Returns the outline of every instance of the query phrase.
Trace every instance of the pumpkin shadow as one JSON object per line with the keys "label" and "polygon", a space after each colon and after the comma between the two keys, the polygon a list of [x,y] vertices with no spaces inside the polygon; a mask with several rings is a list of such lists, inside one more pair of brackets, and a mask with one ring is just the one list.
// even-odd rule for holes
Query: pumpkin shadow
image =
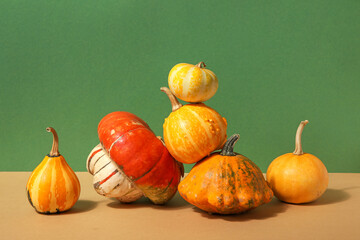
{"label": "pumpkin shadow", "polygon": [[228,215],[214,214],[210,214],[195,207],[192,209],[196,212],[201,213],[202,216],[207,218],[210,219],[221,219],[226,221],[237,222],[256,220],[264,220],[270,218],[275,217],[279,214],[285,212],[288,207],[288,206],[274,197],[271,202],[268,203],[260,206],[256,208],[243,213],[237,214]]}
{"label": "pumpkin shadow", "polygon": [[80,213],[87,212],[93,209],[97,206],[98,203],[94,201],[86,200],[78,200],[74,206],[70,209],[68,211],[61,213],[64,214],[75,214]]}
{"label": "pumpkin shadow", "polygon": [[165,204],[161,205],[157,205],[153,204],[150,200],[144,197],[132,203],[122,203],[115,199],[111,202],[107,204],[107,206],[112,208],[119,209],[126,209],[147,208],[151,208],[159,210],[173,210],[185,208],[189,208],[192,206],[184,200],[177,192],[176,195]]}
{"label": "pumpkin shadow", "polygon": [[347,190],[351,188],[343,189],[335,189],[329,188],[331,189],[327,189],[321,197],[313,202],[304,204],[299,204],[297,205],[306,206],[315,206],[332,204],[342,202],[347,200],[352,196],[345,190]]}

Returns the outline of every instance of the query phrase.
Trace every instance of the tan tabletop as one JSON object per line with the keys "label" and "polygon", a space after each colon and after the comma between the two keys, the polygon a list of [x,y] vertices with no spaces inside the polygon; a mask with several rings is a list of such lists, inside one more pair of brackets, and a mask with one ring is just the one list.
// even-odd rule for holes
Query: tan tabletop
{"label": "tan tabletop", "polygon": [[121,239],[360,239],[360,173],[331,173],[329,187],[323,196],[315,202],[307,205],[295,205],[282,203],[275,198],[269,203],[244,214],[228,216],[210,215],[192,206],[183,200],[178,194],[164,206],[155,206],[145,199],[131,204],[121,204],[114,200],[105,198],[97,194],[92,187],[92,176],[84,172],[77,172],[82,188],[79,200],[73,208],[67,212],[61,214],[49,215],[38,214],[29,204],[25,192],[25,188],[30,172],[0,172],[0,184],[1,188],[0,201],[0,239]]}

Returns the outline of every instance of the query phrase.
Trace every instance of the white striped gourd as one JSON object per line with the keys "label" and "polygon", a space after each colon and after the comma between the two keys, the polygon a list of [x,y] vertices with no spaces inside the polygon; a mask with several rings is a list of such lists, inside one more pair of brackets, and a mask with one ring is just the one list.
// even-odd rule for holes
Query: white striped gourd
{"label": "white striped gourd", "polygon": [[142,191],[137,188],[126,176],[122,171],[118,169],[117,165],[111,160],[107,154],[103,149],[99,143],[90,153],[87,159],[87,171],[93,175],[93,184],[94,188],[98,194],[111,198],[117,198],[121,202],[131,202],[135,201],[143,196]]}
{"label": "white striped gourd", "polygon": [[50,127],[46,130],[53,133],[53,143],[51,151],[36,168],[32,173],[27,183],[26,190],[30,204],[34,207],[37,212],[46,214],[63,212],[71,208],[78,200],[80,193],[80,184],[78,179],[74,172],[67,163],[62,155],[59,154],[58,147],[58,136],[56,132],[53,128]]}
{"label": "white striped gourd", "polygon": [[170,89],[176,97],[184,101],[194,103],[203,102],[211,98],[216,92],[218,88],[218,80],[215,74],[210,70],[205,68],[205,62],[201,62],[196,65],[189,64],[185,63],[181,63],[174,66],[171,70],[168,77],[168,84]]}

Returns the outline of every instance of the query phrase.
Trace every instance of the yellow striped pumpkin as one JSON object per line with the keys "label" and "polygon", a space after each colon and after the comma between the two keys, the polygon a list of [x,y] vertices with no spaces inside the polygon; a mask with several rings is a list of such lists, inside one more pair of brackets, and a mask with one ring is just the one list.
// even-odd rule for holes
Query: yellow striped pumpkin
{"label": "yellow striped pumpkin", "polygon": [[227,137],[226,133],[227,125],[227,121],[221,115],[211,108],[202,103],[193,104],[189,104],[182,106],[168,88],[165,87],[160,89],[167,94],[172,104],[173,112],[165,120],[163,127],[163,135],[166,147],[174,158],[178,161],[184,163],[194,163],[209,155],[213,150],[221,149],[225,142]]}
{"label": "yellow striped pumpkin", "polygon": [[211,98],[216,92],[218,88],[218,80],[215,74],[210,70],[205,68],[205,62],[201,62],[196,65],[189,64],[185,63],[181,63],[174,66],[171,70],[168,77],[168,84],[170,89],[173,93],[177,97],[182,100],[193,103],[203,102]]}
{"label": "yellow striped pumpkin", "polygon": [[51,151],[35,169],[32,173],[27,183],[26,189],[29,202],[34,207],[37,212],[49,214],[52,213],[59,213],[70,209],[78,200],[80,193],[80,184],[76,175],[67,163],[62,155],[59,154],[58,147],[58,137],[56,131],[50,127],[46,130],[53,133],[53,143]]}

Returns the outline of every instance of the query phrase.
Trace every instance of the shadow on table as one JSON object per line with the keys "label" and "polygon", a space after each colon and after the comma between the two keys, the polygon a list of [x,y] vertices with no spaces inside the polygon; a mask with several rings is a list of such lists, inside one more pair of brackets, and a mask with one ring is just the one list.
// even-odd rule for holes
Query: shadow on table
{"label": "shadow on table", "polygon": [[145,208],[152,208],[160,210],[173,210],[185,208],[189,208],[192,206],[188,203],[177,193],[170,201],[163,205],[157,205],[153,204],[150,200],[144,197],[132,203],[121,203],[115,199],[111,202],[106,205],[110,207],[118,209],[124,209]]}
{"label": "shadow on table", "polygon": [[89,211],[93,209],[97,206],[98,203],[94,201],[84,200],[78,200],[74,206],[69,210],[63,213],[64,214],[72,214],[81,213]]}
{"label": "shadow on table", "polygon": [[285,212],[288,206],[282,202],[275,198],[274,197],[272,201],[268,203],[251,210],[243,213],[231,215],[210,214],[199,209],[195,207],[193,209],[194,211],[199,213],[204,217],[208,218],[209,219],[221,219],[227,221],[240,222],[244,221],[257,220],[264,220],[270,218],[275,217],[279,214]]}
{"label": "shadow on table", "polygon": [[305,206],[312,206],[325,205],[337,203],[345,201],[351,197],[349,193],[345,190],[349,190],[349,188],[343,189],[334,189],[330,188],[325,191],[325,192],[320,198],[315,201],[311,203],[305,204],[302,205]]}

